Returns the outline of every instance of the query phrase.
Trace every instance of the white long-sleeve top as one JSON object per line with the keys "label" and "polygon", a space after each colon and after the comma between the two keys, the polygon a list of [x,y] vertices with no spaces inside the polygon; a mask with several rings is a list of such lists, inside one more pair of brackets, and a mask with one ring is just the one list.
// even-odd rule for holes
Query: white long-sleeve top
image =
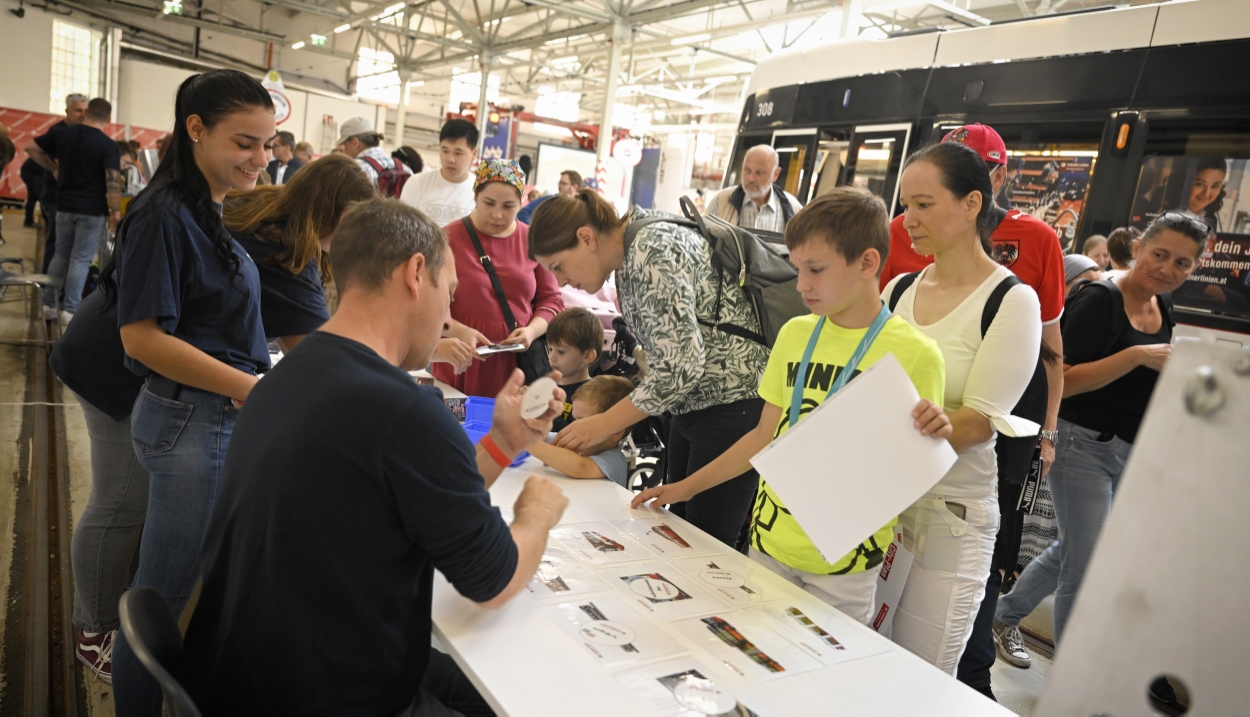
{"label": "white long-sleeve top", "polygon": [[[995,287],[1013,273],[1000,266],[958,306],[940,320],[928,325],[921,325],[913,318],[917,287],[931,266],[926,268],[900,298],[893,312],[937,342],[946,363],[944,409],[949,414],[966,405],[989,418],[996,434],[988,440],[959,452],[957,462],[931,492],[947,498],[980,499],[994,494],[997,486],[996,440],[998,432],[1014,435],[1029,435],[1030,422],[1009,415],[1022,396],[1036,368],[1041,342],[1040,303],[1033,289],[1023,282],[1007,292],[983,340],[981,333],[981,323],[984,306]],[[883,289],[882,298],[887,301],[900,277],[896,277]]]}

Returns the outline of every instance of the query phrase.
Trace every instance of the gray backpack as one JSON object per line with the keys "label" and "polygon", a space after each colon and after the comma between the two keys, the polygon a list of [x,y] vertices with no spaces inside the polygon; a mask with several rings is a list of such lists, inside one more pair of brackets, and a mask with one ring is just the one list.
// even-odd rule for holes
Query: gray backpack
{"label": "gray backpack", "polygon": [[[700,324],[759,343],[771,349],[782,326],[792,318],[811,313],[797,290],[797,271],[788,261],[754,233],[713,216],[702,217],[687,197],[681,197],[681,206],[686,218],[664,213],[630,222],[625,229],[624,248],[628,252],[634,238],[643,227],[658,222],[668,222],[696,229],[709,244],[712,264],[717,273],[717,297],[715,315],[711,320],[697,318]],[[720,322],[722,279],[726,272],[736,275],[752,306],[761,328],[761,334],[737,325]]]}

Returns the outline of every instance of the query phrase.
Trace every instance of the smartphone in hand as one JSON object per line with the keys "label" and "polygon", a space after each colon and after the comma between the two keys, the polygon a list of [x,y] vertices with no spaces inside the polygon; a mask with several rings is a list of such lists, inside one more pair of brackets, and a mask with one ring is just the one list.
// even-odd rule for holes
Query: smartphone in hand
{"label": "smartphone in hand", "polygon": [[484,356],[496,353],[519,352],[525,351],[526,347],[522,344],[511,344],[507,345],[501,344],[477,347],[476,351],[478,355]]}

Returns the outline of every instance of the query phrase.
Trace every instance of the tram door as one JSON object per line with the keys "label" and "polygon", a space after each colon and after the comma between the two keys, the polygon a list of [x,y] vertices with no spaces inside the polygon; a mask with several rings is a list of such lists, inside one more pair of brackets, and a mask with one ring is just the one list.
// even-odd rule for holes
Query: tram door
{"label": "tram door", "polygon": [[774,133],[772,145],[778,154],[780,173],[776,183],[786,191],[800,200],[808,194],[817,132],[813,128],[799,130],[779,130]]}
{"label": "tram door", "polygon": [[897,205],[898,179],[902,163],[908,150],[911,128],[910,124],[856,126],[851,136],[840,183],[862,187],[882,198],[893,216]]}

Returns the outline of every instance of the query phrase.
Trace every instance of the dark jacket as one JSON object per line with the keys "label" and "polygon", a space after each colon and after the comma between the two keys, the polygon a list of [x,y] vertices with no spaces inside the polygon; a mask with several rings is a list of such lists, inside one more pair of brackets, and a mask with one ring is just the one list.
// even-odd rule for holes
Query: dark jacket
{"label": "dark jacket", "polygon": [[[306,164],[298,158],[292,157],[283,176],[282,184],[289,180],[292,175]],[[273,184],[280,184],[277,180],[277,171],[281,164],[276,158],[269,163],[267,169],[270,179]]]}

